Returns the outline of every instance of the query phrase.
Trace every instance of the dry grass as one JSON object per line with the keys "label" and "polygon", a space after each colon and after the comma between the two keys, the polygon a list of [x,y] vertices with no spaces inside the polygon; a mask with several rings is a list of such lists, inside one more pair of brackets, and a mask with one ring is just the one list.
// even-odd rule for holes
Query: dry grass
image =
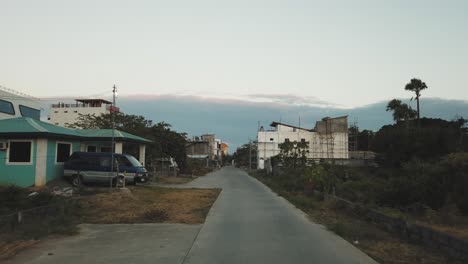
{"label": "dry grass", "polygon": [[167,184],[184,184],[189,182],[197,178],[198,177],[181,177],[161,176],[156,178],[156,182],[158,183]]}
{"label": "dry grass", "polygon": [[4,260],[9,258],[15,255],[22,250],[27,248],[39,242],[39,240],[15,240],[17,241],[7,242],[0,242],[0,260]]}
{"label": "dry grass", "polygon": [[315,202],[315,207],[307,210],[308,214],[316,221],[327,226],[327,228],[349,241],[380,263],[384,263],[395,264],[399,263],[410,264],[416,263],[429,264],[451,264],[462,263],[461,261],[455,260],[447,256],[442,252],[414,243],[401,239],[398,235],[388,232],[382,229],[377,225],[371,222],[366,221],[359,216],[350,212],[346,212],[335,206],[334,201],[329,201]]}
{"label": "dry grass", "polygon": [[219,189],[176,189],[153,187],[136,187],[130,189],[131,193],[118,192],[114,193],[104,193],[89,197],[81,201],[81,221],[85,223],[100,223],[104,224],[123,223],[149,223],[154,222],[194,224],[203,223],[209,210],[216,199],[220,191]]}

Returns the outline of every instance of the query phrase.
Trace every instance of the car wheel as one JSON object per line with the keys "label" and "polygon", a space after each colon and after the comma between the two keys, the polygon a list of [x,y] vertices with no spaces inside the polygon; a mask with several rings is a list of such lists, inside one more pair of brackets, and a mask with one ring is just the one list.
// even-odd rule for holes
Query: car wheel
{"label": "car wheel", "polygon": [[71,182],[74,187],[80,187],[82,184],[82,180],[80,176],[81,175],[74,175]]}
{"label": "car wheel", "polygon": [[123,176],[119,176],[117,180],[118,182],[117,183],[119,187],[123,187],[124,183],[124,177]]}

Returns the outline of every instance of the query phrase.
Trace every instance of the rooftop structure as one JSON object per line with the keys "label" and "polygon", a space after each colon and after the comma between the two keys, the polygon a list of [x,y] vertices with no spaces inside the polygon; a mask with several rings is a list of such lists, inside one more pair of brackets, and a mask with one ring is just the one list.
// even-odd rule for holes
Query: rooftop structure
{"label": "rooftop structure", "polygon": [[75,99],[75,103],[66,103],[60,102],[56,104],[52,104],[50,109],[49,118],[48,117],[49,122],[55,125],[68,127],[78,121],[79,114],[85,115],[89,114],[98,116],[102,114],[107,114],[111,112],[111,102],[103,99]]}

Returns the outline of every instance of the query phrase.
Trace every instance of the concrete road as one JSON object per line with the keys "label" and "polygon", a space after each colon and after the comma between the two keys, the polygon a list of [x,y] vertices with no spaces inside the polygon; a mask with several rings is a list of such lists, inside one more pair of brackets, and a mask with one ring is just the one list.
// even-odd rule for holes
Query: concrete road
{"label": "concrete road", "polygon": [[21,263],[32,264],[48,263],[52,264],[99,263],[124,263],[205,264],[256,263],[280,264],[291,263],[344,263],[348,264],[359,263],[375,263],[372,259],[344,240],[309,220],[306,215],[262,184],[239,169],[228,167],[179,187],[197,188],[202,187],[217,187],[224,188],[209,213],[204,225],[160,224],[111,225],[81,225],[82,231],[78,236],[48,240],[6,262],[13,264]]}
{"label": "concrete road", "polygon": [[139,264],[160,263],[177,264],[182,263],[193,243],[202,225],[164,224],[135,224],[89,225],[80,225],[80,235],[56,239],[50,239],[22,252],[15,257],[5,262],[9,264],[77,264],[87,263],[91,264],[98,263],[128,264],[132,263]]}
{"label": "concrete road", "polygon": [[184,263],[201,264],[260,263],[277,264],[292,263],[344,263],[348,264],[357,263],[375,263],[372,259],[341,238],[328,231],[322,226],[311,222],[303,212],[297,209],[288,202],[274,193],[260,182],[238,169],[228,167],[217,172],[198,179],[188,186],[193,187],[220,187],[224,189],[210,211],[208,217]]}

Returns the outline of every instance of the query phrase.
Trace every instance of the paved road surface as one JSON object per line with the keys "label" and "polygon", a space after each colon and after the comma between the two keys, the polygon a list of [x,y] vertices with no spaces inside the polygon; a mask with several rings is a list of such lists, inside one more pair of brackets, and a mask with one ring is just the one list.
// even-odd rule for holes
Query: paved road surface
{"label": "paved road surface", "polygon": [[[253,263],[258,264],[331,263],[336,264],[375,263],[372,259],[341,238],[328,231],[322,226],[313,223],[299,210],[271,191],[265,186],[242,171],[231,167],[228,167],[192,182],[183,187],[219,187],[224,189],[211,209],[204,225],[151,224],[135,225],[84,225],[81,235],[58,240],[50,240],[31,250],[26,251],[7,263],[64,263],[68,264],[79,263],[121,263],[208,264]],[[54,255],[47,255],[50,251]]]}
{"label": "paved road surface", "polygon": [[193,264],[266,263],[270,264],[301,263],[344,263],[348,264],[357,263],[375,263],[372,259],[341,238],[328,231],[322,226],[313,223],[299,210],[282,198],[278,196],[265,186],[242,171],[231,167],[227,167],[216,173],[201,178],[188,185],[192,187],[221,187],[223,190],[211,210],[206,221],[184,263]]}

